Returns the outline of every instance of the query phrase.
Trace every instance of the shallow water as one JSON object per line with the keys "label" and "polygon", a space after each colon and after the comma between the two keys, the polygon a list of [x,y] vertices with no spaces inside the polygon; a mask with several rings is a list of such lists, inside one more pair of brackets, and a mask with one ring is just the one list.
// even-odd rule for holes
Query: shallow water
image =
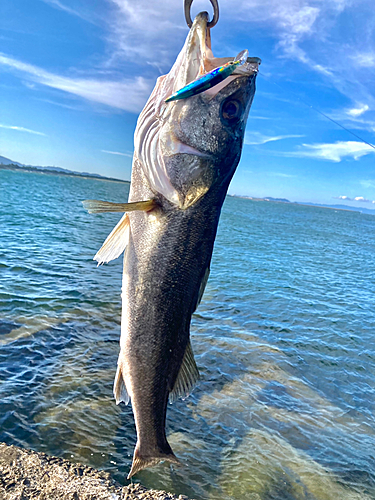
{"label": "shallow water", "polygon": [[[223,209],[208,286],[192,323],[192,342],[202,379],[191,396],[168,407],[168,440],[185,466],[174,469],[164,464],[137,474],[136,479],[148,487],[162,488],[198,499],[303,500],[375,500],[375,346],[374,342],[375,242],[375,217],[359,213],[268,202],[258,202],[228,197]],[[109,471],[121,482],[125,484],[135,443],[135,430],[131,407],[115,405],[112,394],[120,330],[121,259],[97,268],[92,258],[120,216],[115,214],[87,215],[79,201],[90,198],[125,201],[128,189],[127,184],[80,178],[0,171],[0,441],[32,448]]]}

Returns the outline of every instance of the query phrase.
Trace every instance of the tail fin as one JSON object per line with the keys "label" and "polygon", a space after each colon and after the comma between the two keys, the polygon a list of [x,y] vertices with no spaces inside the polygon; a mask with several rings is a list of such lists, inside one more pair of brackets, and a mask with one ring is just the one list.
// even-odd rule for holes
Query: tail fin
{"label": "tail fin", "polygon": [[134,453],[132,465],[131,469],[127,477],[129,479],[138,472],[148,467],[154,466],[163,461],[168,461],[177,465],[181,465],[181,463],[174,454],[167,442],[167,446],[169,449],[169,451],[165,453],[156,452],[156,456],[152,457],[152,456],[143,457],[140,452],[137,445]]}

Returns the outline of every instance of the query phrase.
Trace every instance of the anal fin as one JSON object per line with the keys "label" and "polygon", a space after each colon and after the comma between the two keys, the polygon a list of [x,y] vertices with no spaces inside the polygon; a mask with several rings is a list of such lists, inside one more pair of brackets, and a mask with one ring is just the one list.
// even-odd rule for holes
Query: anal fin
{"label": "anal fin", "polygon": [[176,400],[180,397],[184,398],[188,397],[194,387],[199,379],[199,373],[194,357],[190,341],[189,340],[178,375],[173,388],[169,395],[170,404]]}
{"label": "anal fin", "polygon": [[114,395],[116,402],[117,406],[120,402],[124,402],[127,406],[129,404],[130,400],[129,394],[128,394],[123,377],[121,365],[119,360],[116,373],[113,390]]}
{"label": "anal fin", "polygon": [[210,272],[210,267],[209,264],[205,271],[205,273],[201,282],[200,288],[199,290],[197,302],[196,306],[194,310],[196,310],[199,305],[201,301],[206,287]]}

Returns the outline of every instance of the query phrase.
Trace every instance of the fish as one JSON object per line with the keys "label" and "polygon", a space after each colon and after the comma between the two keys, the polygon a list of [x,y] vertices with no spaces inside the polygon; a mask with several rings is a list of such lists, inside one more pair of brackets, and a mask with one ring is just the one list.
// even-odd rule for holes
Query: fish
{"label": "fish", "polygon": [[248,50],[245,50],[238,54],[234,61],[230,61],[219,67],[201,76],[173,94],[164,101],[167,103],[176,100],[187,98],[200,93],[211,88],[227,78],[235,71],[236,67],[245,63],[248,56]]}
{"label": "fish", "polygon": [[189,395],[199,379],[199,371],[195,361],[190,339],[191,318],[201,299],[209,276],[210,265],[221,209],[232,177],[240,160],[247,117],[255,92],[255,84],[260,58],[249,58],[221,83],[189,98],[165,103],[166,98],[204,74],[229,62],[234,58],[215,58],[212,53],[208,14],[204,11],[196,16],[185,43],[169,73],[158,78],[154,89],[138,119],[134,137],[134,154],[128,203],[113,204],[98,200],[87,200],[84,205],[93,212],[124,211],[122,217],[94,258],[99,265],[118,257],[124,252],[122,290],[122,309],[120,350],[113,390],[117,404],[131,402],[135,421],[137,437],[129,478],[143,469],[165,461],[180,465],[167,440],[165,428],[168,402]]}

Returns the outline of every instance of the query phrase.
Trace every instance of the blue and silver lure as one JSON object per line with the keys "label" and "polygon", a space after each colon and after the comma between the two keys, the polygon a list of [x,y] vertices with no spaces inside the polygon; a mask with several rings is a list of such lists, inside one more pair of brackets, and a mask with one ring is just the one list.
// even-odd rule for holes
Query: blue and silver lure
{"label": "blue and silver lure", "polygon": [[238,54],[234,61],[231,61],[211,71],[195,80],[173,94],[164,101],[167,102],[183,99],[199,94],[223,81],[233,73],[237,67],[242,65],[246,62],[248,55],[248,50],[244,50]]}

